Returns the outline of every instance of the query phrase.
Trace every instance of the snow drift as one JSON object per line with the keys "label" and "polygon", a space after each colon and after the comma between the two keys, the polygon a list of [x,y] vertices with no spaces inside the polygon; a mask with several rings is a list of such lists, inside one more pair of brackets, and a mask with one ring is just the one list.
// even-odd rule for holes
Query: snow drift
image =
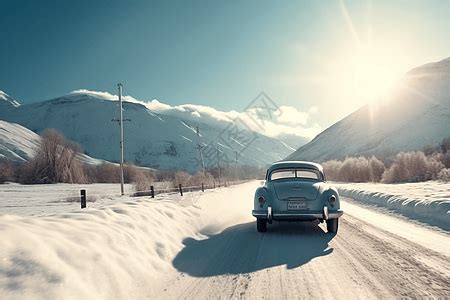
{"label": "snow drift", "polygon": [[363,183],[335,184],[341,196],[347,197],[362,202],[388,208],[407,217],[438,226],[446,230],[450,230],[450,186],[447,182],[431,181],[426,182],[397,184],[385,184]]}
{"label": "snow drift", "polygon": [[244,185],[187,194],[183,197],[176,195],[159,195],[155,201],[145,198],[114,197],[87,209],[38,217],[0,214],[0,258],[0,296],[10,299],[53,299],[57,298],[70,299],[99,299],[152,298],[150,283],[169,270],[173,269],[172,260],[183,246],[182,242],[185,237],[206,238],[206,234],[218,232],[232,224],[247,222],[252,219],[250,214],[252,201],[242,201],[242,194],[251,196],[255,187],[255,181]]}

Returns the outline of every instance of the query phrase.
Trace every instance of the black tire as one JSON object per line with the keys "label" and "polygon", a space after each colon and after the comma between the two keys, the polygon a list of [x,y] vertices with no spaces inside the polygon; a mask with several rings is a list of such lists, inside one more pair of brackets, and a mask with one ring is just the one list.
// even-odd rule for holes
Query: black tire
{"label": "black tire", "polygon": [[327,232],[330,233],[337,233],[338,231],[338,218],[334,219],[330,219],[326,221],[327,225]]}
{"label": "black tire", "polygon": [[257,219],[257,231],[260,232],[266,232],[267,230],[267,220],[263,219]]}

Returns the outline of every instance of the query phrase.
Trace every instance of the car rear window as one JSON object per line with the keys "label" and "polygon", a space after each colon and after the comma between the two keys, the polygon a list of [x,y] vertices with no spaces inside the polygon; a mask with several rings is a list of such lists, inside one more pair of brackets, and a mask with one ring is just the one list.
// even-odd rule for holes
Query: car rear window
{"label": "car rear window", "polygon": [[276,170],[272,171],[270,178],[270,180],[275,180],[293,178],[308,179],[319,180],[320,178],[319,172],[315,170],[309,169],[279,169],[281,170]]}
{"label": "car rear window", "polygon": [[296,177],[295,170],[276,170],[271,173],[271,178],[269,179],[273,180],[289,178],[294,178]]}

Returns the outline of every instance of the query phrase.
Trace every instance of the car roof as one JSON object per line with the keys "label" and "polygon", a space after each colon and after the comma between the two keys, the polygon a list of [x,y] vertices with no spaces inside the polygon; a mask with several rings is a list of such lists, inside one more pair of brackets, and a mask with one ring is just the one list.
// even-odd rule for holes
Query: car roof
{"label": "car roof", "polygon": [[304,161],[280,161],[274,163],[269,167],[268,172],[269,173],[274,170],[282,168],[310,168],[315,169],[323,173],[323,168],[320,164],[312,162]]}

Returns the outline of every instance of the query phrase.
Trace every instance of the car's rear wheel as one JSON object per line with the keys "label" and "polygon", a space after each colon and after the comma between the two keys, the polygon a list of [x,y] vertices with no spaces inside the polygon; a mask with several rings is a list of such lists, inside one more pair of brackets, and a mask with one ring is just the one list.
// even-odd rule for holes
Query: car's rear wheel
{"label": "car's rear wheel", "polygon": [[257,219],[257,231],[260,232],[266,232],[267,230],[267,220],[263,219]]}
{"label": "car's rear wheel", "polygon": [[336,219],[330,219],[326,221],[327,225],[327,229],[328,233],[337,233],[338,229],[338,222],[339,218],[334,218]]}

